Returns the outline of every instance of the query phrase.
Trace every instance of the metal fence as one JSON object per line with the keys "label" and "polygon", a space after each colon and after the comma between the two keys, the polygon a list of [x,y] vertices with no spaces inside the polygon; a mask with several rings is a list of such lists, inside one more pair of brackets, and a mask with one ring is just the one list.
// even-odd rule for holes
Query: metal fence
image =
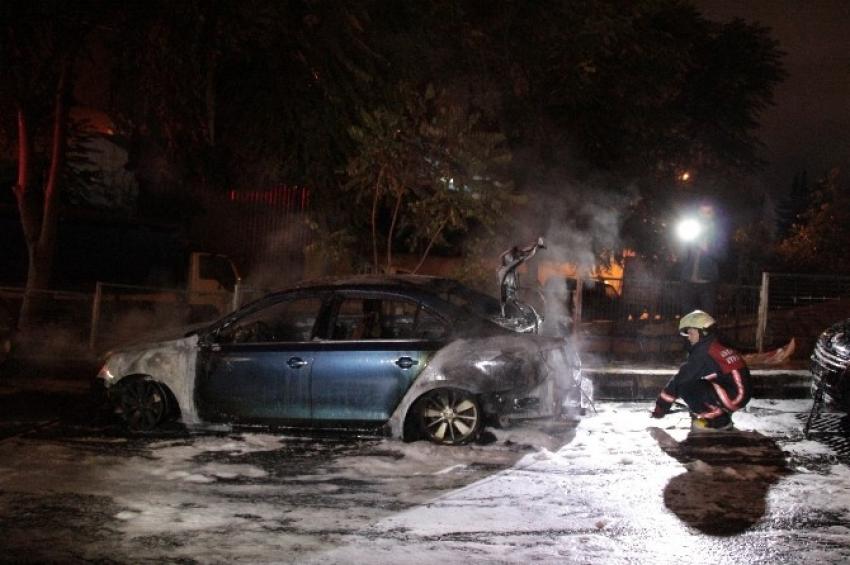
{"label": "metal fence", "polygon": [[811,350],[818,335],[829,326],[837,322],[850,317],[850,276],[775,273],[763,273],[761,288],[761,295],[757,344],[760,351],[795,338],[800,357],[807,357]]}
{"label": "metal fence", "polygon": [[[685,288],[681,282],[652,279],[624,279],[601,279],[568,280],[568,286],[571,290],[568,309],[572,319],[574,332],[582,339],[584,348],[589,351],[619,357],[624,356],[660,359],[667,354],[679,354],[683,349],[683,343],[677,332],[678,319],[687,312]],[[712,314],[716,318],[725,337],[740,347],[751,349],[755,347],[760,295],[760,287],[749,285],[724,285],[717,286],[716,304]]]}
{"label": "metal fence", "polygon": [[[25,345],[37,353],[41,351],[59,355],[91,354],[128,342],[151,338],[190,324],[210,322],[266,294],[266,289],[238,286],[236,293],[189,293],[182,290],[99,283],[94,293],[34,290],[31,328]],[[833,323],[850,317],[850,277],[765,273],[761,286],[721,285],[718,289],[716,316],[724,334],[741,348],[764,350],[783,344],[793,337],[798,342],[798,357],[806,357],[819,333]],[[574,329],[592,349],[612,355],[652,356],[658,353],[680,351],[682,343],[676,334],[677,319],[683,314],[683,293],[680,283],[671,281],[605,279],[574,282],[568,306],[574,321]],[[22,301],[24,289],[0,286],[0,314],[15,317]],[[576,288],[582,288],[580,300]]]}
{"label": "metal fence", "polygon": [[769,308],[774,310],[800,307],[823,303],[829,301],[850,299],[850,277],[844,276],[798,274],[764,273],[763,284],[768,286],[769,294]]}
{"label": "metal fence", "polygon": [[[211,322],[234,310],[267,294],[267,290],[238,285],[236,292],[189,292],[182,290],[107,283],[97,283],[93,293],[49,290],[34,290],[28,331],[17,336],[16,351],[26,357],[47,355],[80,358],[131,342],[173,335],[176,330]],[[25,289],[18,287],[0,287],[0,335],[0,339],[17,325]]]}
{"label": "metal fence", "polygon": [[[23,340],[19,340],[16,347],[22,354],[44,357],[79,357],[87,353],[87,341],[92,303],[92,294],[72,291],[42,290],[35,289],[31,291],[29,322],[30,329]],[[25,293],[25,289],[17,287],[0,287],[0,315],[3,319],[0,325],[6,330],[17,325],[18,317]]]}

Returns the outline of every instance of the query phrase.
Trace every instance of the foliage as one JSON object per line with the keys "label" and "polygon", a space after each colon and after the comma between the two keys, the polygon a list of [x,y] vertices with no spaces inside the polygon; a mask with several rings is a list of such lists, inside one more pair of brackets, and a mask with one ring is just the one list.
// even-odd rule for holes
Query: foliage
{"label": "foliage", "polygon": [[[477,148],[467,141],[462,161],[494,144],[513,157],[498,175],[520,192],[566,203],[563,211],[544,210],[543,223],[563,224],[585,196],[573,189],[602,174],[607,182],[596,186],[613,199],[597,203],[624,219],[623,243],[649,254],[664,245],[664,232],[644,229],[664,224],[671,208],[693,196],[673,180],[682,167],[699,171],[699,191],[734,203],[741,193],[730,179],[758,166],[755,127],[782,73],[779,50],[765,28],[741,22],[715,23],[704,19],[691,5],[677,0],[647,0],[635,3],[546,0],[534,3],[394,2],[347,1],[343,3],[194,2],[157,2],[126,18],[135,28],[121,35],[116,98],[140,144],[138,154],[164,155],[170,165],[146,184],[184,190],[186,182],[213,187],[266,186],[282,182],[311,185],[315,190],[314,205],[336,214],[339,189],[345,185],[365,208],[358,223],[347,212],[327,228],[346,231],[361,242],[359,249],[375,263],[375,255],[398,248],[458,247],[463,228],[486,217],[473,200],[432,185],[428,197],[423,196],[423,161],[416,161],[415,151],[434,151],[422,122],[443,116],[454,123],[447,131],[477,130],[496,137]],[[439,158],[429,162],[431,179],[456,178],[457,162]],[[422,93],[430,83],[437,99],[446,93],[446,114],[435,113]],[[591,253],[610,256],[618,242],[596,240],[588,236]],[[383,152],[384,177],[377,183],[382,167],[365,162]],[[389,135],[396,122],[404,126],[401,139]],[[371,205],[376,194],[379,202],[373,223]],[[470,219],[450,213],[470,208]],[[364,146],[363,136],[373,137],[373,147]],[[150,160],[138,170],[155,170]],[[410,220],[427,218],[428,227]]]}
{"label": "foliage", "polygon": [[362,100],[368,97],[377,57],[364,42],[363,21],[368,17],[358,3],[268,2],[254,0],[247,2],[189,0],[181,2],[157,1],[127,11],[119,24],[128,33],[115,36],[111,48],[116,55],[112,84],[115,90],[113,111],[120,117],[122,130],[133,139],[132,149],[146,189],[162,199],[190,190],[196,192],[246,188],[250,190],[282,184],[309,185],[321,196],[338,189],[337,171],[342,167],[346,130]]}
{"label": "foliage", "polygon": [[330,231],[319,222],[312,219],[307,222],[313,237],[304,252],[309,262],[313,262],[311,277],[329,272],[340,274],[351,271],[358,272],[366,272],[358,265],[352,263],[356,256],[354,250],[357,243],[356,239],[349,230],[344,229]]}
{"label": "foliage", "polygon": [[[500,3],[503,13],[493,19],[509,47],[498,57],[504,76],[514,79],[504,94],[508,133],[515,155],[523,154],[522,170],[527,171],[519,185],[542,188],[548,198],[570,201],[570,209],[582,204],[582,191],[575,189],[593,182],[601,174],[607,178],[602,189],[613,197],[609,208],[623,216],[622,244],[646,254],[667,254],[667,229],[673,209],[708,195],[733,210],[742,196],[739,179],[758,165],[756,132],[759,114],[771,101],[772,89],[783,78],[778,47],[765,28],[741,22],[719,23],[707,21],[688,2],[650,1],[623,4],[616,2],[562,2],[554,0],[523,7]],[[675,181],[681,170],[691,170],[694,179],[686,185]]]}
{"label": "foliage", "polygon": [[427,85],[419,97],[406,86],[400,88],[399,105],[393,108],[381,107],[361,114],[360,124],[349,128],[356,147],[348,162],[347,172],[350,180],[346,188],[354,192],[357,202],[369,202],[373,269],[382,270],[378,257],[379,237],[387,242],[381,246],[386,252],[385,271],[392,268],[392,247],[399,231],[411,250],[420,252],[423,261],[434,246],[448,245],[447,236],[462,234],[474,226],[491,231],[495,224],[517,200],[507,173],[511,158],[503,135],[496,131],[488,130],[480,115],[460,93]]}
{"label": "foliage", "polygon": [[794,272],[837,273],[850,274],[850,258],[847,253],[846,242],[850,240],[850,188],[837,169],[819,181],[813,188],[807,208],[799,217],[799,221],[792,226],[790,235],[779,243],[777,247],[780,268]]}
{"label": "foliage", "polygon": [[807,170],[804,170],[795,174],[792,182],[791,189],[787,197],[781,202],[778,211],[777,228],[779,235],[783,238],[790,235],[790,231],[794,224],[800,221],[801,215],[805,210],[808,205],[810,198],[810,189]]}
{"label": "foliage", "polygon": [[[471,234],[491,238],[494,227],[509,235],[522,228],[512,223],[523,211],[535,238],[546,226],[569,227],[574,255],[610,258],[625,244],[647,255],[668,256],[666,233],[672,210],[698,194],[715,196],[730,209],[744,209],[759,197],[741,189],[740,179],[759,165],[756,129],[760,112],[771,103],[772,90],[783,77],[780,50],[765,28],[739,21],[720,23],[708,21],[690,4],[681,0],[492,2],[347,0],[339,2],[244,0],[160,0],[128,4],[38,1],[25,5],[4,4],[2,13],[14,26],[19,48],[0,52],[2,100],[27,98],[33,116],[49,117],[58,37],[85,42],[98,53],[87,64],[109,69],[109,113],[129,143],[130,167],[139,179],[143,211],[171,218],[204,217],[199,208],[205,194],[294,183],[311,187],[312,220],[328,241],[346,245],[343,254],[368,257],[373,269],[392,267],[394,249],[461,254]],[[96,23],[98,34],[56,35],[44,27],[82,20],[88,30]],[[674,179],[682,169],[694,170],[694,180],[686,187]],[[598,238],[599,217],[618,223]],[[8,112],[2,112],[3,131],[15,131]]]}

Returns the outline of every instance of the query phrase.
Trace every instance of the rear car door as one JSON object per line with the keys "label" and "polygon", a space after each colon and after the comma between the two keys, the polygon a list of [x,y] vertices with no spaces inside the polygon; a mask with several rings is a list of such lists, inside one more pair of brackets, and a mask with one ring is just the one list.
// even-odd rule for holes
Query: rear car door
{"label": "rear car door", "polygon": [[219,329],[206,340],[199,355],[195,396],[201,418],[208,421],[309,423],[310,419],[310,385],[311,371],[316,352],[312,340],[323,303],[323,295],[293,294],[274,299]]}
{"label": "rear car door", "polygon": [[427,363],[432,353],[444,345],[448,331],[448,324],[438,315],[415,300],[401,295],[374,293],[342,293],[334,302],[328,327],[329,335],[323,340],[312,371],[311,395],[314,424],[325,425],[335,422],[362,423],[378,423],[388,420],[403,395]]}

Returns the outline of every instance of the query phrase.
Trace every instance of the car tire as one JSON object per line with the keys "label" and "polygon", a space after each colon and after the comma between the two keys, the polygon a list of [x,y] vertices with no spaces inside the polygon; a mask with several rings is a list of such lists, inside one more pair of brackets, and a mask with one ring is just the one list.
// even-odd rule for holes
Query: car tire
{"label": "car tire", "polygon": [[514,420],[510,416],[501,414],[493,417],[492,421],[494,425],[500,429],[506,430],[512,428],[514,424]]}
{"label": "car tire", "polygon": [[122,415],[128,430],[132,432],[152,431],[163,423],[169,413],[168,396],[160,384],[148,378],[134,378],[122,384],[119,401]]}
{"label": "car tire", "polygon": [[442,388],[429,391],[420,398],[417,403],[417,416],[423,435],[430,441],[439,445],[461,445],[466,444],[476,439],[481,431],[483,415],[480,404],[474,395],[465,390],[452,388]]}

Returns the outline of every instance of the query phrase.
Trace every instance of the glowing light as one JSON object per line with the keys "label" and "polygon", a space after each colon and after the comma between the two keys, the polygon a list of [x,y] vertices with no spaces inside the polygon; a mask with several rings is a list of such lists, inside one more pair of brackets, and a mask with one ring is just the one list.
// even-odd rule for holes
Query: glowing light
{"label": "glowing light", "polygon": [[688,182],[690,179],[690,172],[686,171],[682,173],[681,174],[679,178],[682,182]]}
{"label": "glowing light", "polygon": [[682,241],[691,242],[697,239],[701,235],[703,228],[699,221],[692,218],[688,218],[679,222],[679,223],[676,227],[676,234]]}

